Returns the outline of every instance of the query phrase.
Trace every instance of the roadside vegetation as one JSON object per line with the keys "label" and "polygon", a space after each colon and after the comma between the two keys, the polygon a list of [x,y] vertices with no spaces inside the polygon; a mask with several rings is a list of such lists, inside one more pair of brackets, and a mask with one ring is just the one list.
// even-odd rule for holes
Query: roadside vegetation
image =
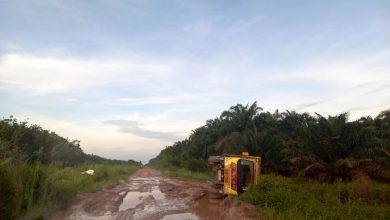
{"label": "roadside vegetation", "polygon": [[163,175],[175,178],[181,178],[197,180],[202,181],[210,181],[212,178],[211,170],[210,172],[203,171],[205,172],[198,172],[190,171],[186,169],[166,169],[168,170],[163,170]]}
{"label": "roadside vegetation", "polygon": [[[26,219],[44,218],[48,216],[51,211],[63,205],[78,192],[88,192],[98,190],[103,186],[108,186],[116,184],[122,178],[124,178],[136,170],[141,164],[132,160],[126,161],[110,160],[94,155],[85,154],[81,149],[79,141],[71,141],[61,137],[53,132],[47,131],[36,125],[29,125],[25,122],[19,122],[11,117],[0,121],[0,219],[13,219],[17,218]],[[96,173],[92,176],[80,173],[88,169],[93,169]]]}
{"label": "roadside vegetation", "polygon": [[309,220],[316,219],[389,219],[390,215],[390,185],[383,183],[373,182],[367,179],[361,179],[348,182],[338,182],[331,184],[308,180],[306,178],[288,177],[284,177],[272,175],[262,175],[259,184],[250,187],[249,191],[241,195],[240,199],[256,205],[261,215],[262,219],[289,219],[294,220],[305,219]]}
{"label": "roadside vegetation", "polygon": [[212,177],[212,173],[210,168],[207,162],[203,159],[190,158],[186,157],[179,160],[173,157],[168,158],[167,157],[168,161],[165,160],[153,159],[149,162],[148,166],[158,169],[162,171],[163,175],[176,178],[183,178],[204,181],[209,181]]}
{"label": "roadside vegetation", "polygon": [[207,165],[207,158],[212,155],[233,154],[240,154],[245,150],[251,155],[261,156],[262,160],[261,174],[259,184],[251,187],[249,191],[240,196],[240,199],[247,201],[258,206],[265,219],[390,219],[390,110],[383,111],[374,118],[368,116],[352,121],[348,121],[348,113],[343,113],[333,116],[324,116],[320,114],[299,113],[292,111],[278,112],[265,112],[255,103],[248,105],[238,104],[221,113],[219,117],[207,120],[205,125],[193,130],[187,139],[175,143],[171,146],[167,146],[156,158],[150,160],[148,165],[165,170],[182,170],[178,173],[187,173],[183,170],[201,173],[207,173],[210,169]]}

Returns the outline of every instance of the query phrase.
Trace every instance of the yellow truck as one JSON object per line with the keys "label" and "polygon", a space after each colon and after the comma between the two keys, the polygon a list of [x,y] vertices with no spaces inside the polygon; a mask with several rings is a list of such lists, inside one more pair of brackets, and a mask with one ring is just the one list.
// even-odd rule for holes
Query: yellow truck
{"label": "yellow truck", "polygon": [[261,157],[251,156],[246,152],[243,152],[242,155],[233,155],[211,156],[208,160],[211,165],[213,169],[213,185],[217,188],[218,192],[227,195],[237,195],[247,190],[249,185],[257,183],[260,173]]}

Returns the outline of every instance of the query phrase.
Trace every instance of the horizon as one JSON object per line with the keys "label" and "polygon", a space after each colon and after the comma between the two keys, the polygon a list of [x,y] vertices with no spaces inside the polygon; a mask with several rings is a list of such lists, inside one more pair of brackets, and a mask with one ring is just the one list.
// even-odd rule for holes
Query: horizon
{"label": "horizon", "polygon": [[[15,119],[19,122],[26,122],[30,124],[30,125],[34,124],[39,126],[44,130],[49,130],[47,131],[53,132],[69,140],[76,140],[78,139],[73,139],[70,137],[65,137],[57,132],[43,127],[41,125],[29,122],[29,118],[22,120],[16,118],[12,115],[11,115],[7,118]],[[379,115],[373,116],[369,115],[357,117],[352,120],[351,120],[349,116],[350,116],[349,112],[340,112],[339,114],[347,113],[347,121],[350,122],[358,120],[363,117],[371,117],[373,120],[374,118]],[[161,152],[159,152],[153,157],[149,158],[146,162],[141,160],[136,160],[132,158],[118,159],[121,160],[125,161],[132,160],[137,161],[141,161],[142,164],[145,164],[149,163],[150,159],[152,159],[156,157]],[[266,110],[262,109],[264,110],[259,110],[259,114],[261,113],[265,113],[269,112],[270,113],[275,113],[277,110],[280,114],[281,113],[289,111],[290,110],[286,109],[282,111],[278,109],[276,109],[273,111]],[[336,116],[334,115],[323,115],[316,111],[314,113],[304,112],[299,113],[301,114],[308,113],[309,115],[314,117],[318,117],[317,113],[321,116],[326,118],[330,116]],[[189,138],[190,134],[186,135],[188,136],[182,138],[175,141],[173,142],[177,142],[182,141],[188,138]],[[207,124],[205,120],[198,128],[203,126]],[[219,114],[218,116],[209,118],[209,119],[213,119],[218,118],[221,116]],[[384,109],[377,114],[379,114],[384,111],[386,111],[390,110],[390,109]],[[84,152],[83,145],[80,141],[80,146],[83,150]],[[173,145],[165,146],[160,150],[166,149],[164,148],[168,147]],[[228,110],[228,108],[220,112],[221,115],[223,111]],[[119,158],[106,158],[109,159],[117,159]],[[90,154],[97,155],[93,153],[88,153],[86,154]],[[192,128],[191,131],[196,129],[197,128]],[[248,103],[246,104],[250,104],[252,103]],[[3,117],[3,119],[7,119],[5,118]],[[96,156],[100,156],[102,155],[98,155]],[[240,104],[242,103],[237,103]]]}
{"label": "horizon", "polygon": [[20,121],[26,120],[65,137],[80,140],[84,152],[112,159],[133,160],[147,162],[167,146],[185,138],[195,129],[237,103],[246,104],[257,100],[263,111],[282,110],[313,113],[317,112],[325,116],[349,112],[351,120],[368,116],[375,117],[382,111],[390,108],[390,1],[340,1],[314,2],[310,1],[288,2],[249,1],[244,3],[217,1],[178,1],[169,2],[117,1],[103,1],[93,4],[75,1],[0,1],[0,117],[6,118],[12,115]]}

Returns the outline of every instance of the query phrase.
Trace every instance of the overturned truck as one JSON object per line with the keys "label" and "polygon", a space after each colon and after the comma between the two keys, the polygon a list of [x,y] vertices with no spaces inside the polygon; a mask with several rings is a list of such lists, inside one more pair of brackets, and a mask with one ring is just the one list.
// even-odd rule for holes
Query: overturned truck
{"label": "overturned truck", "polygon": [[213,184],[216,189],[221,193],[227,195],[237,195],[247,190],[249,185],[257,183],[260,173],[261,157],[251,156],[246,152],[243,152],[242,155],[231,155],[213,156],[209,157],[208,162],[212,165],[213,173]]}

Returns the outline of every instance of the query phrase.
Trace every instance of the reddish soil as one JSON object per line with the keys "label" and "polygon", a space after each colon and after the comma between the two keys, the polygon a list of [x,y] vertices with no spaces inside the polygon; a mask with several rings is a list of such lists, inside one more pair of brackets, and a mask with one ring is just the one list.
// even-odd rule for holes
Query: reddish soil
{"label": "reddish soil", "polygon": [[105,188],[98,192],[78,194],[65,208],[54,213],[50,218],[54,220],[63,219],[145,219],[149,220],[170,219],[198,219],[213,220],[222,219],[227,220],[240,219],[259,219],[254,206],[240,201],[233,197],[219,198],[214,192],[209,183],[187,180],[162,177],[159,171],[146,167],[139,170],[118,185],[112,188]]}

